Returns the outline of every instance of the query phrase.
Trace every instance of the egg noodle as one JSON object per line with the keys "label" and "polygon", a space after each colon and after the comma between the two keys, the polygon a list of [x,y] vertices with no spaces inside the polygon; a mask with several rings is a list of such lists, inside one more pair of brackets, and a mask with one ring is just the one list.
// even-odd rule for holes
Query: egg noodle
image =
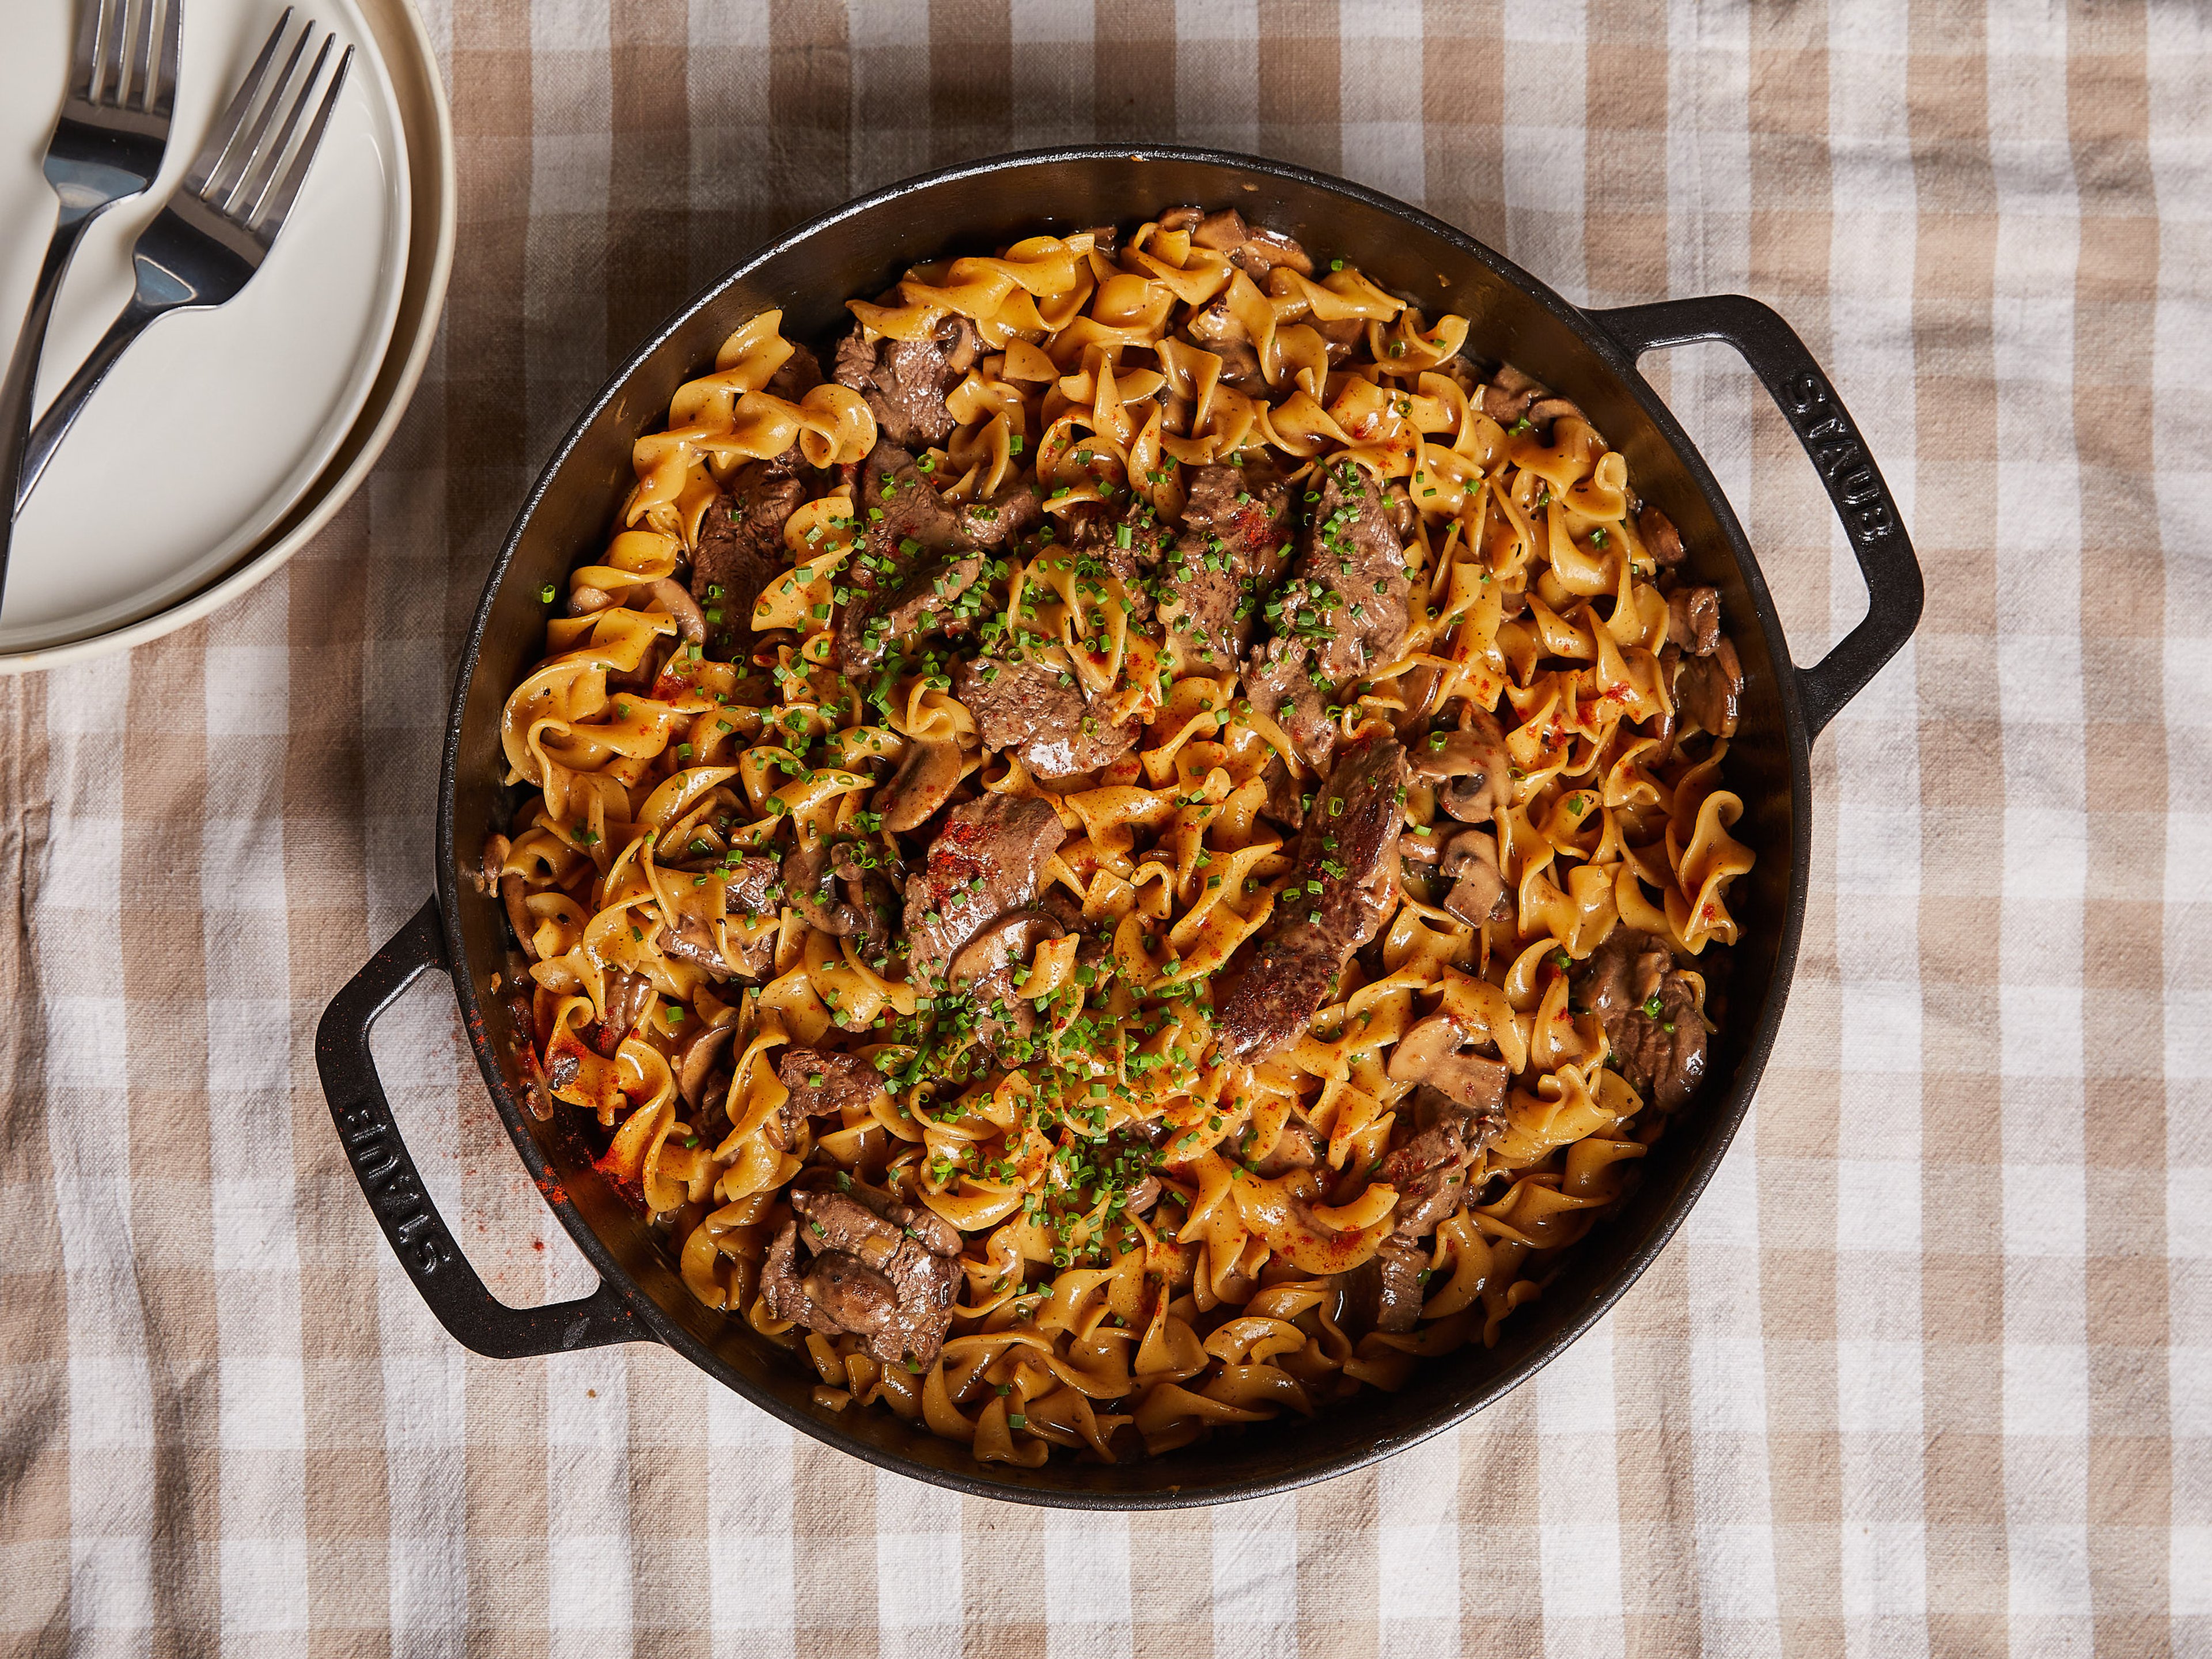
{"label": "egg noodle", "polygon": [[[1647,937],[1704,1023],[1709,948],[1736,940],[1728,885],[1752,865],[1722,773],[1733,721],[1686,720],[1674,674],[1686,647],[1671,528],[1635,497],[1623,459],[1566,400],[1468,362],[1467,318],[1427,317],[1342,262],[1241,257],[1204,244],[1188,211],[1125,234],[1052,235],[915,269],[879,301],[851,301],[863,343],[924,342],[964,318],[978,346],[943,398],[951,430],[914,460],[949,508],[980,508],[1033,487],[1039,521],[991,551],[939,634],[860,669],[838,647],[866,535],[860,471],[880,438],[869,398],[845,384],[769,385],[795,356],[774,311],[745,323],[635,447],[636,481],[605,550],[548,599],[545,653],[505,705],[503,753],[522,803],[484,854],[521,947],[505,981],[533,1110],[565,1109],[606,1178],[663,1228],[690,1291],[811,1367],[824,1410],[881,1406],[990,1460],[1038,1467],[1053,1449],[1120,1460],[1403,1382],[1416,1363],[1497,1335],[1622,1190],[1665,1121],[1578,988],[1583,967],[1622,929]],[[1389,659],[1326,692],[1327,743],[1395,732],[1416,763],[1401,791],[1406,836],[1457,834],[1422,750],[1491,715],[1511,763],[1488,834],[1498,896],[1470,919],[1417,851],[1392,855],[1384,918],[1295,1040],[1250,1066],[1217,1046],[1217,1000],[1302,893],[1291,819],[1312,811],[1327,769],[1249,693],[1238,661],[1177,629],[1178,606],[1212,555],[1158,549],[1149,567],[1109,560],[1079,527],[1134,513],[1173,537],[1199,468],[1265,465],[1305,503],[1346,462],[1372,477],[1404,556],[1407,623]],[[1012,981],[1027,1014],[1010,1037],[980,991],[912,968],[906,933],[825,932],[787,890],[793,851],[833,845],[893,882],[918,880],[927,833],[886,829],[888,780],[918,744],[957,758],[951,799],[1042,798],[1066,832],[1043,865],[1043,891],[1067,925],[1027,941]],[[807,1182],[927,1211],[957,1231],[957,1297],[927,1364],[777,1316],[762,1275]],[[1404,1196],[1385,1176],[1423,1079],[1393,1055],[1426,1021],[1511,1079],[1465,1174],[1464,1203],[1416,1240],[1419,1312],[1397,1330],[1351,1315],[1346,1287],[1392,1239]],[[732,662],[687,627],[694,554],[738,469],[781,456],[804,487],[781,532],[786,566],[743,619],[762,648]],[[1139,729],[1127,754],[1069,782],[987,744],[953,672],[981,653],[1076,687],[1092,720]],[[857,1055],[883,1085],[827,1116],[793,1117],[779,1060],[799,1049]],[[1260,635],[1287,628],[1279,597],[1256,590],[1245,608]],[[1188,325],[1202,308],[1238,350],[1209,349]]]}

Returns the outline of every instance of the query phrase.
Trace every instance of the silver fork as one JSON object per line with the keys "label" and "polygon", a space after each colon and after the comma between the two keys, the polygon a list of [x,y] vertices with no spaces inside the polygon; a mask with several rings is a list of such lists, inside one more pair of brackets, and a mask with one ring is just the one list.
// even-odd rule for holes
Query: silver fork
{"label": "silver fork", "polygon": [[[44,173],[61,203],[58,217],[0,391],[0,483],[13,489],[22,465],[39,365],[56,296],[79,242],[93,220],[113,203],[143,192],[158,175],[169,136],[177,78],[181,0],[82,0],[67,94],[44,161]],[[4,586],[11,524],[0,519],[0,586]]]}
{"label": "silver fork", "polygon": [[[80,411],[123,353],[153,321],[173,310],[219,307],[239,293],[265,260],[309,170],[353,58],[354,47],[344,48],[317,102],[313,95],[335,40],[328,31],[303,76],[299,69],[317,31],[312,20],[305,24],[272,82],[269,77],[293,15],[288,6],[175,196],[140,235],[133,252],[137,292],[31,432],[14,501],[18,513]],[[312,102],[313,116],[300,131]]]}

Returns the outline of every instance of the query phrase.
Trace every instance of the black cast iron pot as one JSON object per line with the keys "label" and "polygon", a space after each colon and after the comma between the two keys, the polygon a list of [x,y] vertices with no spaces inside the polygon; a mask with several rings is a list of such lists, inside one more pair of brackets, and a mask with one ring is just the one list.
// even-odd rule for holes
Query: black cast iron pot
{"label": "black cast iron pot", "polygon": [[[438,807],[438,895],[331,1003],[319,1031],[318,1063],[338,1133],[392,1249],[431,1308],[457,1340],[489,1357],[523,1357],[634,1340],[663,1341],[753,1402],[814,1437],[881,1466],[968,1492],[1074,1508],[1159,1508],[1251,1498],[1354,1469],[1416,1443],[1500,1398],[1589,1328],[1652,1261],[1705,1185],[1745,1113],[1781,1019],[1798,946],[1811,849],[1809,744],[1909,637],[1922,611],[1923,579],[1893,500],[1830,382],[1782,318],[1748,298],[1720,295],[1586,313],[1452,227],[1370,190],[1275,161],[1197,149],[1081,147],[978,161],[895,185],[829,213],[754,255],[689,305],[616,374],[559,446],[524,505],[484,589],[454,690]],[[543,650],[542,587],[600,550],[632,477],[631,441],[663,421],[671,393],[709,363],[726,333],[763,309],[781,307],[787,336],[819,341],[845,323],[844,299],[880,292],[908,264],[1048,231],[1138,221],[1181,202],[1232,206],[1324,257],[1341,256],[1425,311],[1468,315],[1470,353],[1512,363],[1577,403],[1628,459],[1634,486],[1679,526],[1696,578],[1719,587],[1747,683],[1728,780],[1747,805],[1732,833],[1757,851],[1757,867],[1730,890],[1742,927],[1707,1084],[1642,1164],[1640,1185],[1578,1249],[1543,1297],[1507,1321],[1499,1341],[1423,1364],[1397,1394],[1369,1390],[1313,1422],[1292,1417],[1146,1462],[1103,1468],[1056,1458],[1037,1472],[973,1463],[965,1449],[872,1408],[831,1413],[811,1405],[812,1372],[688,1294],[665,1249],[557,1130],[520,1110],[504,1012],[489,984],[511,964],[501,906],[467,880],[488,830],[507,816],[498,724],[504,699]],[[560,1305],[515,1310],[491,1298],[428,1198],[392,1118],[368,1051],[369,1026],[405,986],[431,968],[448,972],[492,1097],[524,1163],[604,1283],[592,1296]],[[1795,666],[1759,567],[1728,502],[1696,449],[1636,368],[1644,350],[1709,338],[1735,345],[1774,396],[1824,478],[1871,591],[1868,617],[1815,667]]]}

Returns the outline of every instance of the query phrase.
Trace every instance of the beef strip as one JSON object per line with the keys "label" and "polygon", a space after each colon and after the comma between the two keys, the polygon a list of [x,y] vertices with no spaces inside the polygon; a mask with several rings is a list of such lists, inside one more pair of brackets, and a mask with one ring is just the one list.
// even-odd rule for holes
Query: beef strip
{"label": "beef strip", "polygon": [[1172,539],[1149,502],[1137,497],[1118,515],[1093,506],[1068,514],[1068,542],[1078,553],[1102,562],[1109,574],[1123,582],[1131,616],[1140,623],[1152,617],[1155,604],[1147,580],[1157,568]]}
{"label": "beef strip", "polygon": [[1304,823],[1306,793],[1299,781],[1292,776],[1287,765],[1278,757],[1271,759],[1264,775],[1267,789],[1264,813],[1287,831],[1297,831]]}
{"label": "beef strip", "polygon": [[1420,1242],[1462,1210],[1469,1197],[1468,1171],[1482,1151],[1504,1129],[1503,1066],[1497,1066],[1495,1085],[1473,1104],[1425,1084],[1417,1086],[1394,1129],[1395,1146],[1383,1160],[1379,1177],[1399,1191],[1395,1224],[1373,1260],[1339,1279],[1345,1297],[1344,1316],[1355,1328],[1399,1333],[1412,1331],[1418,1321],[1431,1250]]}
{"label": "beef strip", "polygon": [[[1322,626],[1316,648],[1318,666],[1334,685],[1370,672],[1395,658],[1403,641],[1409,614],[1409,589],[1402,546],[1392,526],[1374,476],[1355,462],[1345,461],[1326,468],[1321,476],[1318,502],[1311,504],[1302,535],[1296,578],[1304,585],[1298,603],[1301,619],[1310,617]],[[1286,589],[1281,632],[1292,632],[1292,598]]]}
{"label": "beef strip", "polygon": [[1285,563],[1290,518],[1290,485],[1274,469],[1256,460],[1244,465],[1195,467],[1188,475],[1187,498],[1174,550],[1166,561],[1159,615],[1166,628],[1171,658],[1179,666],[1209,665],[1218,672],[1236,663],[1249,637],[1261,596],[1279,580]]}
{"label": "beef strip", "polygon": [[[789,1199],[795,1217],[777,1234],[762,1272],[760,1287],[771,1312],[820,1334],[857,1334],[872,1356],[885,1366],[908,1362],[924,1370],[936,1361],[950,1322],[959,1278],[957,1231],[933,1212],[856,1182],[847,1191],[795,1189]],[[798,1271],[794,1244],[803,1236],[813,1256],[803,1277]]]}
{"label": "beef strip", "polygon": [[[1221,1049],[1230,1059],[1255,1065],[1279,1051],[1307,1028],[1351,953],[1374,936],[1387,912],[1398,875],[1397,840],[1403,819],[1404,748],[1392,737],[1371,732],[1344,751],[1300,833],[1291,879],[1278,902],[1278,926],[1224,1003],[1218,1018]],[[1307,890],[1313,881],[1321,884],[1318,896]]]}
{"label": "beef strip", "polygon": [[1620,1072],[1648,1103],[1670,1112],[1686,1102],[1702,1079],[1706,1065],[1706,1030],[1693,990],[1665,943],[1656,936],[1619,925],[1582,965],[1574,986],[1580,1005],[1600,1017]]}
{"label": "beef strip", "polygon": [[605,1002],[602,1018],[590,1028],[586,1035],[593,1048],[604,1057],[611,1058],[645,1012],[653,995],[651,981],[641,975],[618,967],[604,969]]}
{"label": "beef strip", "polygon": [[866,1108],[884,1088],[884,1079],[877,1067],[859,1054],[809,1048],[788,1048],[778,1057],[777,1079],[791,1092],[781,1112],[787,1141],[795,1133],[799,1121],[811,1117],[837,1115],[848,1108]]}
{"label": "beef strip", "polygon": [[790,356],[767,382],[764,390],[784,401],[795,404],[800,402],[807,392],[823,382],[823,378],[819,362],[813,351],[804,344],[795,344]]}
{"label": "beef strip", "polygon": [[1018,481],[988,500],[963,504],[958,512],[962,532],[978,548],[1000,548],[1010,544],[1023,533],[1036,526],[1042,520],[1042,503],[1034,482]]}
{"label": "beef strip", "polygon": [[1503,1133],[1506,1075],[1501,1064],[1489,1062],[1491,1071],[1483,1088],[1471,1098],[1460,1097],[1427,1084],[1418,1085],[1402,1119],[1410,1117],[1413,1130],[1384,1158],[1381,1178],[1399,1190],[1395,1231],[1407,1238],[1425,1236],[1460,1211],[1465,1200],[1465,1170],[1484,1148]]}
{"label": "beef strip", "polygon": [[748,463],[733,475],[726,491],[708,505],[702,520],[693,560],[690,592],[707,616],[709,633],[706,653],[716,659],[748,663],[758,644],[750,623],[756,603],[767,586],[789,568],[792,560],[782,538],[786,522],[805,497],[805,487],[795,473],[796,450],[770,460]]}
{"label": "beef strip", "polygon": [[988,794],[951,808],[928,852],[925,868],[908,879],[904,913],[908,957],[912,970],[930,984],[942,981],[952,956],[982,928],[1006,912],[1029,904],[1036,898],[1047,860],[1065,841],[1066,831],[1050,804],[1040,799]]}
{"label": "beef strip", "polygon": [[954,695],[971,712],[988,749],[1013,752],[1042,781],[1049,783],[1098,770],[1133,749],[1141,729],[1134,714],[1116,724],[1089,714],[1085,700],[1069,676],[1045,665],[963,659],[954,667]]}
{"label": "beef strip", "polygon": [[761,856],[749,856],[732,860],[705,861],[693,867],[697,870],[711,870],[720,873],[724,882],[725,909],[732,917],[754,918],[775,914],[781,897],[781,868],[777,860]]}
{"label": "beef strip", "polygon": [[884,438],[908,451],[944,441],[956,425],[945,399],[975,362],[981,343],[972,322],[953,314],[940,321],[931,336],[922,341],[867,340],[858,325],[839,342],[833,363],[837,381],[863,394]]}
{"label": "beef strip", "polygon": [[1278,635],[1254,649],[1242,672],[1246,695],[1255,711],[1279,725],[1300,758],[1317,772],[1328,769],[1339,732],[1328,713],[1326,688],[1316,681],[1320,672],[1312,663],[1312,653],[1305,642],[1291,636]]}
{"label": "beef strip", "polygon": [[1721,641],[1720,611],[1717,591],[1707,586],[1677,589],[1668,596],[1668,642],[1679,645],[1684,652],[1700,657],[1711,655]]}
{"label": "beef strip", "polygon": [[1255,708],[1281,725],[1309,764],[1326,766],[1336,736],[1327,713],[1328,694],[1389,662],[1401,647],[1410,612],[1410,592],[1403,551],[1372,475],[1349,460],[1324,469],[1314,476],[1307,493],[1316,495],[1300,532],[1298,558],[1293,578],[1281,589],[1273,637],[1251,656],[1245,667],[1246,690]]}
{"label": "beef strip", "polygon": [[864,530],[861,553],[847,572],[852,599],[840,611],[836,629],[840,664],[849,672],[872,668],[883,660],[893,645],[956,620],[956,603],[981,574],[985,562],[968,535],[960,514],[945,502],[908,451],[885,438],[870,453],[863,471],[862,507]]}

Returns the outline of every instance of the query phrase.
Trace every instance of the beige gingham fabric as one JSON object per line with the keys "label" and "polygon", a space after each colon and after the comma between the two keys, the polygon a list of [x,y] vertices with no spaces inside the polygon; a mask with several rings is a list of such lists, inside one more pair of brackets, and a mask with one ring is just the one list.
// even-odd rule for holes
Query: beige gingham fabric
{"label": "beige gingham fabric", "polygon": [[[398,442],[316,545],[246,600],[132,655],[0,684],[0,962],[12,1016],[0,1023],[0,1650],[13,1654],[966,1656],[2021,1656],[2212,1652],[2212,41],[2202,7],[1506,0],[1502,6],[964,0],[933,5],[468,0],[430,17],[455,106],[462,228],[443,342]],[[311,1060],[321,1006],[428,892],[439,732],[459,637],[528,479],[605,372],[684,296],[767,236],[864,188],[967,155],[1085,138],[1212,142],[1341,172],[1425,205],[1591,304],[1740,289],[1778,306],[1829,368],[1902,501],[1929,581],[1922,632],[1817,745],[1813,886],[1794,999],[1753,1118],[1684,1231],[1603,1325],[1531,1383],[1461,1429],[1365,1473],[1264,1503],[1128,1520],[963,1500],[822,1449],[650,1346],[515,1364],[475,1359],[444,1337],[395,1267],[338,1152]],[[495,1122],[442,981],[423,981],[378,1031],[384,1073],[428,1182],[496,1291],[527,1302],[589,1288]],[[1748,375],[1718,346],[1650,361],[1744,516],[1802,659],[1815,657],[1864,605],[1856,572],[1807,462]]]}

